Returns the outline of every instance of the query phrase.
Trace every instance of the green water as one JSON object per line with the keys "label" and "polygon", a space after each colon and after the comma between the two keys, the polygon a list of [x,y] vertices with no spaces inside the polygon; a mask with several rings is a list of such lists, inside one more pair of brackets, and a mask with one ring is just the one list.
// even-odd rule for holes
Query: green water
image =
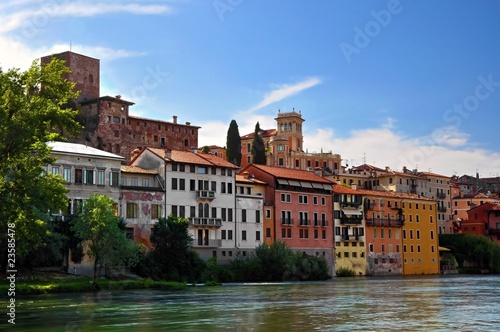
{"label": "green water", "polygon": [[[170,291],[155,290],[121,291],[69,294],[54,294],[21,298],[17,299],[15,331],[274,331],[500,331],[500,276],[434,276],[430,277],[365,278],[337,279],[331,281],[314,283],[249,284],[229,285],[218,287],[191,287],[181,290]],[[12,328],[2,322],[1,328]]]}

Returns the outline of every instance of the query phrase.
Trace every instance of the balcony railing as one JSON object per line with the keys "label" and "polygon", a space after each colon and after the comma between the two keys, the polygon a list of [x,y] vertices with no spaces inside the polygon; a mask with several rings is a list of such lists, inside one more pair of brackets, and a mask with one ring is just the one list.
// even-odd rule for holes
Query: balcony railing
{"label": "balcony railing", "polygon": [[488,234],[491,235],[500,235],[500,229],[496,228],[491,228],[488,230]]}
{"label": "balcony railing", "polygon": [[446,198],[446,193],[442,192],[438,192],[436,197],[440,199],[442,199]]}
{"label": "balcony railing", "polygon": [[215,199],[215,191],[201,190],[197,190],[196,193],[196,199],[211,199],[209,200]]}
{"label": "balcony railing", "polygon": [[196,217],[194,218],[190,218],[190,225],[193,226],[198,226],[217,227],[221,227],[222,225],[222,219],[218,218],[206,218]]}
{"label": "balcony railing", "polygon": [[361,235],[344,235],[346,234],[342,235],[342,241],[347,242],[354,242],[363,241],[363,236]]}
{"label": "balcony railing", "polygon": [[404,220],[402,219],[391,219],[374,218],[370,219],[366,219],[366,225],[369,226],[394,226],[399,227],[404,225]]}
{"label": "balcony railing", "polygon": [[291,218],[282,218],[281,221],[281,225],[293,225],[293,219]]}
{"label": "balcony railing", "polygon": [[341,208],[347,208],[352,207],[357,208],[362,205],[362,202],[356,202],[358,201],[353,202],[343,201],[338,202],[340,203]]}
{"label": "balcony railing", "polygon": [[438,206],[438,211],[441,212],[446,212],[447,211],[447,207],[443,206]]}
{"label": "balcony railing", "polygon": [[311,224],[309,219],[300,219],[299,221],[299,225],[302,226],[310,226]]}
{"label": "balcony railing", "polygon": [[213,239],[201,238],[197,238],[199,239],[195,239],[192,243],[192,247],[201,248],[199,247],[204,247],[208,248],[209,247],[213,248],[220,247],[221,245],[221,240],[219,239]]}
{"label": "balcony railing", "polygon": [[362,218],[347,217],[344,217],[340,218],[340,223],[343,224],[359,225],[362,224]]}
{"label": "balcony railing", "polygon": [[327,227],[328,225],[328,221],[326,220],[314,220],[313,222],[313,226],[316,227]]}

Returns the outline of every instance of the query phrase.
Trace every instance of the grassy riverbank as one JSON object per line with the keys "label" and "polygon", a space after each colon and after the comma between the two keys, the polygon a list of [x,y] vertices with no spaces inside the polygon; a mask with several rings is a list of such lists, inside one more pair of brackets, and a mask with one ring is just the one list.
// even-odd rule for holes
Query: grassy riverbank
{"label": "grassy riverbank", "polygon": [[[31,295],[53,293],[86,292],[102,290],[149,289],[173,289],[186,287],[186,284],[175,282],[159,281],[145,280],[141,279],[131,280],[113,281],[102,278],[98,280],[96,284],[92,284],[92,278],[88,277],[77,276],[61,273],[32,272],[28,273],[20,273],[16,274],[15,287],[15,295]],[[1,275],[0,288],[0,295],[3,297],[7,295],[12,286],[9,280],[7,279],[8,275]]]}

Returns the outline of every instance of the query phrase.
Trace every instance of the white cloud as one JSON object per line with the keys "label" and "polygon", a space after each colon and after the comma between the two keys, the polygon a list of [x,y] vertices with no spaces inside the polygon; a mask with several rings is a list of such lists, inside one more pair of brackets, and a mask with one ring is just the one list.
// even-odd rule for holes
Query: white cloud
{"label": "white cloud", "polygon": [[1,8],[3,13],[0,18],[3,23],[0,27],[0,33],[8,32],[19,29],[24,33],[28,33],[29,30],[43,26],[51,19],[57,17],[88,17],[122,12],[137,15],[154,15],[172,13],[173,9],[171,7],[163,5],[148,5],[123,2],[105,3],[97,1],[58,1],[52,0],[43,2],[23,1],[7,1],[3,3]]}
{"label": "white cloud", "polygon": [[308,89],[317,85],[321,83],[321,80],[317,77],[311,77],[300,82],[293,84],[284,84],[280,85],[275,89],[267,93],[261,101],[257,104],[246,111],[247,112],[252,112],[263,108],[274,103],[299,93],[304,90]]}

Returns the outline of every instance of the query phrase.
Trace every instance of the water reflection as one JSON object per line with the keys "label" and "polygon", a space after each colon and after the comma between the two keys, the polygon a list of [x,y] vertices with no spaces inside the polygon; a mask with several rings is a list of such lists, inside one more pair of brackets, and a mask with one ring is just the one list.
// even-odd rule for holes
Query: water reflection
{"label": "water reflection", "polygon": [[422,277],[363,278],[343,279],[314,283],[260,284],[227,285],[220,287],[192,287],[182,290],[169,291],[155,290],[133,291],[120,291],[77,294],[56,294],[19,299],[20,304],[17,309],[16,330],[59,331],[228,331],[449,331],[500,331],[500,299],[499,276],[426,276]]}

